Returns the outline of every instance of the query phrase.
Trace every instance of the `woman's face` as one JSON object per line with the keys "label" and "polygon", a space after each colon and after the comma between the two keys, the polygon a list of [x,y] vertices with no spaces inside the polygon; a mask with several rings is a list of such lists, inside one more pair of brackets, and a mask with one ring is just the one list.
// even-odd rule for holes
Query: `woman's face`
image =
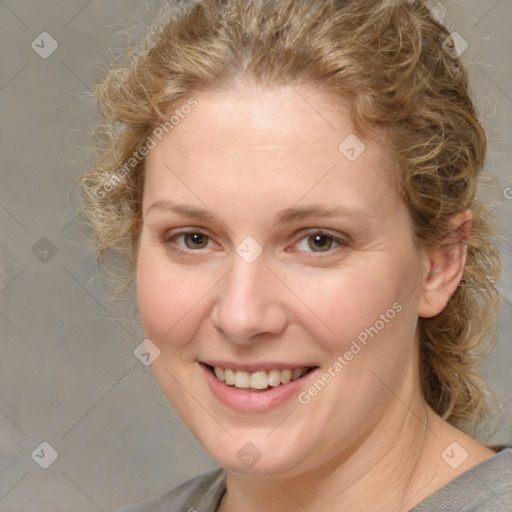
{"label": "woman's face", "polygon": [[143,221],[138,258],[138,288],[140,313],[145,335],[161,352],[151,366],[162,389],[188,428],[221,466],[241,472],[280,475],[303,473],[349,453],[361,440],[382,428],[398,428],[407,410],[404,404],[419,396],[415,334],[425,261],[413,244],[411,217],[394,190],[390,158],[383,149],[361,136],[357,140],[347,114],[322,94],[291,88],[277,90],[251,89],[229,92],[211,92],[196,95],[197,104],[148,155],[143,203]]}

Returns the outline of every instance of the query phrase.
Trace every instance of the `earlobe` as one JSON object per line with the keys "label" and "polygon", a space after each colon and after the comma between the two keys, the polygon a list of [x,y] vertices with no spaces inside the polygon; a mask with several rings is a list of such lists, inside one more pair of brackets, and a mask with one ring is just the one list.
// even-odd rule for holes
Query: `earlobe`
{"label": "earlobe", "polygon": [[440,247],[428,255],[426,274],[422,287],[422,292],[418,310],[418,317],[429,318],[435,316],[443,310],[458,287],[463,276],[467,257],[467,243],[472,227],[472,216],[470,211],[464,211],[453,217],[450,223],[451,229]]}

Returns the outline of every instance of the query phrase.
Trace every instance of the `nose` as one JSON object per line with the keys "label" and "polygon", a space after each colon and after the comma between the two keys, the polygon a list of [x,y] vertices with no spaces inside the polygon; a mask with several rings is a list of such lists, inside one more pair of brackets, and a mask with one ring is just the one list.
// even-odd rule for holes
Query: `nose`
{"label": "nose", "polygon": [[283,285],[268,268],[263,255],[254,262],[248,263],[235,254],[233,260],[233,266],[231,270],[218,288],[216,300],[212,309],[211,318],[213,325],[220,335],[231,342],[240,345],[248,345],[267,337],[272,338],[285,330],[288,318],[283,298]]}

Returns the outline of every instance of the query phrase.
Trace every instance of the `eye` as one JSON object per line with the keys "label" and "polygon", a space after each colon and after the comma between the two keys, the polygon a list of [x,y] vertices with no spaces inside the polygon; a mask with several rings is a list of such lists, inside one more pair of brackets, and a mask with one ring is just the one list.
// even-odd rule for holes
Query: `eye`
{"label": "eye", "polygon": [[170,233],[164,236],[164,242],[167,244],[176,245],[175,249],[179,252],[185,252],[188,250],[194,251],[199,249],[203,249],[207,247],[210,241],[210,237],[204,233],[199,231],[190,231],[186,232],[182,231],[180,232]]}
{"label": "eye", "polygon": [[332,234],[319,230],[311,232],[299,240],[295,245],[299,251],[312,252],[319,253],[332,252],[331,249],[335,249],[339,247],[348,245],[347,241]]}

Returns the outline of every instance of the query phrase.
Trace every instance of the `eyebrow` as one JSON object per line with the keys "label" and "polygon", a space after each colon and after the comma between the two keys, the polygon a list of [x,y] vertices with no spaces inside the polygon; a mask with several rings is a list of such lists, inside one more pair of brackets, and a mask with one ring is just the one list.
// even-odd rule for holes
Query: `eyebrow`
{"label": "eyebrow", "polygon": [[[309,206],[288,208],[281,211],[276,214],[273,225],[290,223],[313,217],[335,217],[346,216],[366,220],[370,218],[370,213],[356,209],[349,209],[341,206],[332,208],[327,208],[321,205],[314,204]],[[212,222],[220,218],[206,209],[199,208],[188,205],[177,204],[164,200],[156,200],[146,211],[146,215],[154,209],[169,211],[185,217],[194,218]]]}

